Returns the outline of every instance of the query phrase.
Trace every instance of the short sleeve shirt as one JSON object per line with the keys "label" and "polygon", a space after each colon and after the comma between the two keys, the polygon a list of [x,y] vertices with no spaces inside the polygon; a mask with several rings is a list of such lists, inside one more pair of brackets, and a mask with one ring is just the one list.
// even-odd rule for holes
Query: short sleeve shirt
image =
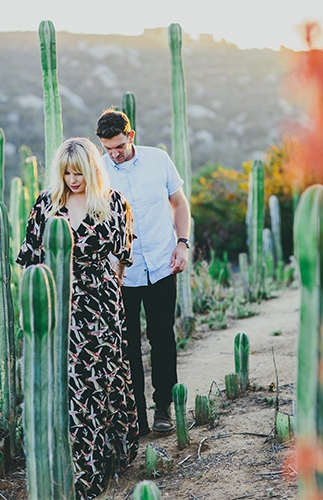
{"label": "short sleeve shirt", "polygon": [[133,214],[133,230],[136,237],[133,244],[133,266],[126,271],[125,286],[135,287],[148,285],[148,279],[152,284],[171,274],[170,262],[172,253],[176,245],[176,239],[169,197],[182,187],[183,181],[180,177],[173,163],[166,152],[157,148],[138,146],[134,146],[135,154],[132,159],[121,164],[115,164],[107,153],[102,157],[110,177],[111,187],[122,194],[127,199]]}

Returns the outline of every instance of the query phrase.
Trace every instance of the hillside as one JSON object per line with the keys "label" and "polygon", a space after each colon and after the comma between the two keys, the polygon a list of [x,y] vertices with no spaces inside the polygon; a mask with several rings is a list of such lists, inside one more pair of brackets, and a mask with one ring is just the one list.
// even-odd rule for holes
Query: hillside
{"label": "hillside", "polygon": [[[270,50],[239,50],[236,46],[224,42],[216,43],[211,36],[203,35],[197,42],[183,34],[183,55],[187,86],[188,121],[193,171],[210,159],[239,169],[243,161],[254,156],[282,138],[280,126],[285,120],[300,119],[301,111],[280,92],[282,82],[289,70],[289,52],[285,50],[278,52]],[[96,121],[102,110],[112,105],[120,107],[123,92],[134,91],[137,103],[137,142],[146,145],[156,145],[162,141],[171,152],[170,125],[170,57],[166,29],[145,30],[143,36],[129,37],[114,35],[77,35],[61,32],[57,33],[58,73],[63,113],[64,137],[85,136],[97,142],[93,131]],[[38,34],[30,32],[18,33],[0,33],[0,125],[6,132],[6,191],[8,195],[9,179],[19,173],[19,159],[18,148],[23,144],[30,146],[40,162],[44,163],[44,136],[42,98],[42,80]]]}

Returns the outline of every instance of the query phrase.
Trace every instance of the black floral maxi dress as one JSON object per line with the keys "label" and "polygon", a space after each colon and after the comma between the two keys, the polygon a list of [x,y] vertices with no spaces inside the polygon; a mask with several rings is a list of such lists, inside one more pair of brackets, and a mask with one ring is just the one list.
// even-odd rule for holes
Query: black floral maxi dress
{"label": "black floral maxi dress", "polygon": [[[70,429],[74,462],[76,495],[78,500],[90,500],[103,492],[106,480],[114,469],[123,470],[134,460],[138,450],[138,436],[137,413],[133,392],[129,363],[125,357],[125,345],[122,334],[124,319],[122,299],[116,276],[111,268],[108,256],[111,251],[126,267],[132,264],[132,221],[129,206],[118,192],[111,190],[110,206],[111,214],[109,220],[100,223],[87,214],[76,230],[72,229],[74,238],[73,259],[73,284],[70,339],[69,374],[69,399]],[[17,260],[19,264],[27,266],[44,262],[45,257],[42,240],[46,221],[45,212],[52,202],[46,192],[42,192],[31,211],[27,227],[26,236]],[[69,220],[68,209],[64,207],[56,214]]]}

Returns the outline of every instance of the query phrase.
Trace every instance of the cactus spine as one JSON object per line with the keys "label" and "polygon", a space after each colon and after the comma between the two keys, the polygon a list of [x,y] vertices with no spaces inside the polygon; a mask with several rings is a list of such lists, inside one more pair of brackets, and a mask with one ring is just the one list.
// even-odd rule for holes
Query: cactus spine
{"label": "cactus spine", "polygon": [[[308,188],[301,197],[296,212],[294,233],[296,253],[299,264],[301,283],[301,306],[298,354],[297,404],[296,423],[299,452],[312,449],[311,456],[316,456],[317,450],[322,450],[323,438],[323,381],[322,374],[323,352],[323,303],[322,299],[323,275],[323,185],[315,185]],[[307,470],[299,470],[300,498],[305,500],[313,490],[323,492],[322,474],[315,469],[317,464],[313,463],[313,474],[310,474],[307,466]]]}
{"label": "cactus spine", "polygon": [[175,410],[177,435],[178,445],[180,449],[181,449],[189,445],[189,434],[188,430],[186,410],[187,394],[187,389],[185,385],[176,383],[173,388],[173,398]]}
{"label": "cactus spine", "polygon": [[235,336],[234,343],[235,370],[239,377],[241,389],[243,391],[247,390],[246,389],[248,384],[249,360],[249,340],[247,334],[243,333],[239,333]]}
{"label": "cactus spine", "polygon": [[[184,181],[184,191],[189,204],[191,197],[191,164],[187,125],[186,102],[186,93],[184,73],[182,62],[181,48],[182,44],[182,31],[180,25],[176,23],[170,25],[168,29],[168,34],[171,57],[171,110],[172,120],[171,124],[172,150],[172,155],[174,163]],[[185,271],[178,275],[179,291],[179,303],[181,312],[182,330],[185,338],[191,334],[193,327],[192,296],[191,291],[191,254],[189,253],[188,262]]]}
{"label": "cactus spine", "polygon": [[[132,130],[136,131],[136,102],[134,94],[130,92],[128,92],[123,95],[122,100],[122,109],[124,113],[128,116]],[[136,144],[136,133],[134,139],[134,144]]]}
{"label": "cactus spine", "polygon": [[46,164],[45,185],[48,186],[49,167],[53,159],[55,153],[62,141],[63,134],[62,129],[61,107],[58,86],[56,50],[56,41],[54,24],[50,21],[41,21],[39,28],[39,35],[41,55],[41,61],[43,73],[44,106],[45,124],[45,150]]}
{"label": "cactus spine", "polygon": [[15,422],[16,400],[16,370],[15,347],[14,322],[14,312],[12,295],[11,290],[11,271],[10,260],[9,225],[7,210],[5,204],[0,201],[0,278],[1,292],[0,315],[0,405],[1,409],[0,416],[0,427],[8,431],[10,438],[10,448],[11,458],[13,459],[15,455]]}
{"label": "cactus spine", "polygon": [[56,308],[56,326],[53,341],[53,362],[55,375],[53,389],[53,407],[54,415],[53,438],[53,472],[54,498],[72,498],[71,494],[73,490],[74,476],[69,435],[68,390],[68,355],[69,333],[71,321],[70,312],[72,289],[72,255],[73,237],[68,221],[61,217],[53,217],[48,220],[44,235],[44,247],[46,258],[46,263],[50,268],[55,279],[57,295]]}
{"label": "cactus spine", "polygon": [[253,162],[252,169],[252,251],[251,258],[253,274],[252,287],[253,285],[253,297],[255,300],[259,299],[261,294],[262,272],[262,234],[264,222],[264,168],[263,163],[259,160]]}
{"label": "cactus spine", "polygon": [[29,499],[34,500],[50,500],[52,496],[52,483],[50,461],[50,452],[52,441],[51,435],[52,431],[52,387],[54,379],[52,355],[52,341],[55,324],[55,286],[52,273],[48,267],[44,265],[29,266],[23,273],[20,290],[20,298],[23,314],[24,346],[24,417],[25,445],[28,481]]}
{"label": "cactus spine", "polygon": [[135,488],[133,496],[133,500],[160,500],[161,498],[160,493],[158,488],[153,481],[149,481],[145,480],[137,484]]}
{"label": "cactus spine", "polygon": [[4,185],[5,179],[4,164],[5,160],[4,153],[5,139],[5,135],[3,130],[0,126],[0,201],[4,201]]}

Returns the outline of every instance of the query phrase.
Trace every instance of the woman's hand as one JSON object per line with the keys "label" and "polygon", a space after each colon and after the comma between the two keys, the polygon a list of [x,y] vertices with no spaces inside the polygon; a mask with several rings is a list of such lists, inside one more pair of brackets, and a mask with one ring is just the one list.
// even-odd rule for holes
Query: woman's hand
{"label": "woman's hand", "polygon": [[125,265],[124,265],[119,262],[116,265],[115,270],[118,282],[120,289],[124,284],[124,279],[122,278],[126,277],[126,275],[124,271],[125,269]]}

